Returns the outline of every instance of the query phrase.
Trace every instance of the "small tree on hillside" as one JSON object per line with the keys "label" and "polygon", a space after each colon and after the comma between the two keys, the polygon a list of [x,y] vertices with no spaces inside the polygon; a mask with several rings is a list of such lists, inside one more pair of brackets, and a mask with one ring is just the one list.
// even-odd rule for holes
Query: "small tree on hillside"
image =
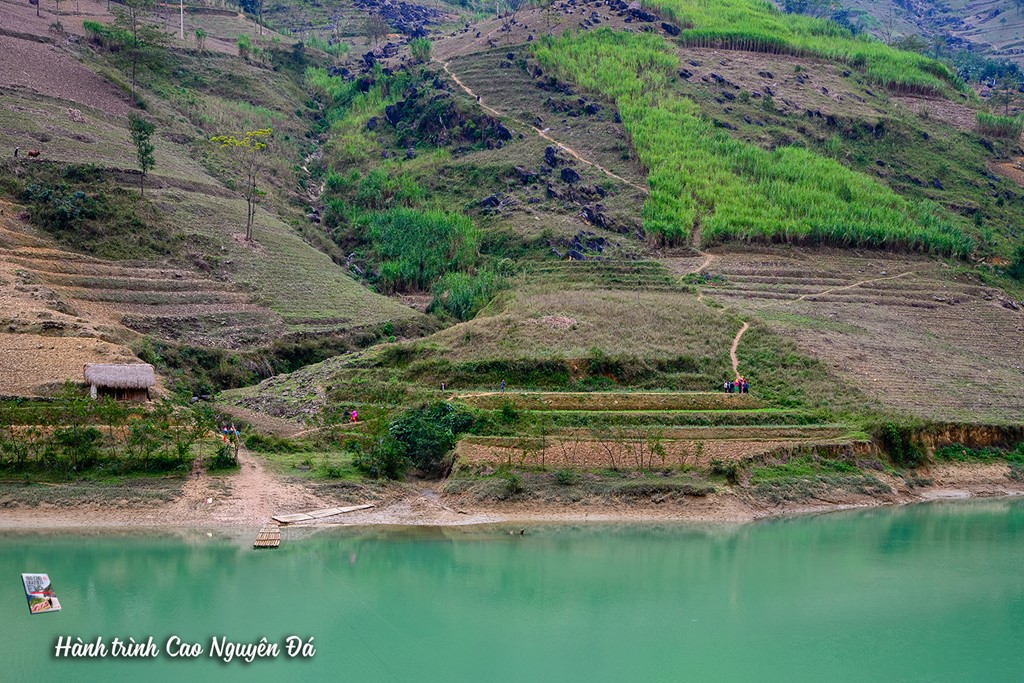
{"label": "small tree on hillside", "polygon": [[377,15],[372,15],[367,17],[364,27],[364,34],[368,41],[372,41],[376,46],[382,38],[387,36],[389,30],[389,26],[383,18]]}
{"label": "small tree on hillside", "polygon": [[134,146],[136,150],[137,158],[141,172],[140,181],[140,197],[144,196],[144,183],[147,172],[155,166],[154,147],[150,140],[155,128],[155,124],[134,113],[129,117],[129,131]]}
{"label": "small tree on hillside", "polygon": [[155,0],[123,0],[123,6],[119,8],[114,8],[115,24],[128,32],[132,38],[129,45],[132,63],[131,76],[132,95],[135,96],[137,66],[140,54],[146,47],[160,43],[164,36],[157,27],[143,22],[143,16],[154,8]]}
{"label": "small tree on hillside", "polygon": [[202,29],[200,28],[195,30],[195,39],[197,48],[200,53],[205,53],[205,41],[208,34]]}
{"label": "small tree on hillside", "polygon": [[431,58],[431,50],[432,46],[431,41],[427,38],[417,38],[410,41],[409,46],[412,57],[415,62],[424,63],[429,62]]}
{"label": "small tree on hillside", "polygon": [[245,237],[246,241],[252,242],[254,218],[259,198],[263,193],[258,187],[257,183],[259,174],[262,169],[264,151],[267,149],[272,129],[268,128],[246,132],[242,138],[231,135],[214,136],[211,141],[234,153],[241,171],[246,175],[246,182],[242,193],[246,200],[248,208]]}
{"label": "small tree on hillside", "polygon": [[896,32],[899,22],[899,16],[894,5],[891,5],[885,15],[881,18],[881,22],[879,28],[879,34],[883,41],[888,45],[892,45],[896,37]]}
{"label": "small tree on hillside", "polygon": [[998,79],[992,101],[997,106],[1002,105],[1005,117],[1010,115],[1010,109],[1019,99],[1021,82],[1018,78],[1010,73]]}

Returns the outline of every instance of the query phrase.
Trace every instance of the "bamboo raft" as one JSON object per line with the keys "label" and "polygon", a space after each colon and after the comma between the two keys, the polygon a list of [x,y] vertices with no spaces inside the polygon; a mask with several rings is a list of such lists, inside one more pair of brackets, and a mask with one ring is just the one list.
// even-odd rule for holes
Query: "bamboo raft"
{"label": "bamboo raft", "polygon": [[281,533],[280,526],[275,523],[269,523],[259,531],[253,547],[257,549],[266,548],[279,548],[281,540]]}
{"label": "bamboo raft", "polygon": [[272,519],[276,522],[287,525],[292,523],[313,521],[327,517],[366,509],[374,507],[373,503],[346,507],[336,507],[313,511],[306,513],[284,514],[274,516]]}

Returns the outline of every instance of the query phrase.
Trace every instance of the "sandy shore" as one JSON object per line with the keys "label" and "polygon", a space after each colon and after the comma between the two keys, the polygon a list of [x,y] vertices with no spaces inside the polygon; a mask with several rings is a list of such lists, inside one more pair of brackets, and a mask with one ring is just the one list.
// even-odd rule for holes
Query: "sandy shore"
{"label": "sandy shore", "polygon": [[756,498],[740,488],[702,497],[688,497],[657,503],[646,500],[634,503],[556,504],[527,501],[482,503],[462,497],[441,495],[438,482],[386,487],[373,491],[374,500],[352,501],[350,489],[345,500],[334,499],[323,487],[317,489],[296,481],[287,481],[267,471],[256,458],[242,452],[240,472],[226,477],[192,476],[168,502],[151,503],[128,500],[105,502],[86,500],[80,503],[20,505],[5,500],[0,508],[0,529],[123,528],[258,529],[274,515],[307,511],[360,502],[374,502],[376,507],[295,526],[336,525],[370,526],[389,525],[455,526],[497,523],[668,522],[721,523],[735,524],[783,516],[916,503],[941,499],[1024,495],[1024,484],[1008,479],[1006,465],[934,465],[927,473],[932,485],[910,489],[902,479],[882,477],[894,492],[876,497],[838,491],[805,502],[776,504]]}

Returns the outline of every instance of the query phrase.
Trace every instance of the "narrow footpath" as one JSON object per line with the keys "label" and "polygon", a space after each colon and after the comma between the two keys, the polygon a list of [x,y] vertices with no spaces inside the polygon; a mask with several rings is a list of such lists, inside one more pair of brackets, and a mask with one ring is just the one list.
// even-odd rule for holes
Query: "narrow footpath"
{"label": "narrow footpath", "polygon": [[649,190],[618,175],[596,162],[589,160],[568,146],[551,137],[542,130],[514,116],[509,115],[491,107],[484,102],[481,96],[477,95],[471,88],[464,84],[450,68],[448,62],[439,62],[446,73],[463,91],[475,99],[482,109],[499,118],[505,118],[516,122],[531,129],[540,137],[548,141],[580,162],[593,167],[610,177],[623,183],[645,194],[649,194]]}

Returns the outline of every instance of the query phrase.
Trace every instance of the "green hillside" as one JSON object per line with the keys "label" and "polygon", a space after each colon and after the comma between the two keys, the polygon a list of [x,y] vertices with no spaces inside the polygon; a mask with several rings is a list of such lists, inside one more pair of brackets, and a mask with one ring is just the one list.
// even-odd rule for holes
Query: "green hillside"
{"label": "green hillside", "polygon": [[[103,7],[63,21],[59,41],[50,34],[53,18],[17,10],[17,54],[23,62],[52,52],[54,69],[74,75],[66,87],[42,77],[1,87],[0,146],[40,152],[3,161],[0,276],[38,304],[30,331],[41,336],[50,310],[92,325],[156,366],[170,389],[189,397],[221,391],[220,406],[269,431],[327,434],[330,471],[384,473],[404,434],[441,428],[428,451],[447,457],[460,436],[463,462],[484,468],[520,453],[520,465],[572,464],[620,462],[600,444],[642,443],[641,451],[685,466],[720,467],[817,447],[845,456],[940,425],[1006,426],[1024,406],[1024,284],[1024,163],[1018,118],[992,105],[977,82],[958,76],[954,62],[889,45],[834,21],[786,13],[763,0],[556,3],[510,7],[500,17],[482,3],[394,4],[302,1],[267,3],[264,28],[254,24],[253,6],[193,8],[181,41],[159,7],[143,12],[148,37],[141,44]],[[272,129],[254,173],[211,137]],[[141,182],[127,126],[132,115],[155,124],[155,166]],[[272,441],[262,445],[298,468],[298,451]],[[428,475],[442,472],[441,460],[404,454]],[[10,333],[24,332],[15,301],[3,309]],[[742,375],[751,394],[726,397],[722,386]],[[256,204],[253,240],[245,239],[247,192]],[[342,425],[353,407],[367,420],[357,427]]]}

